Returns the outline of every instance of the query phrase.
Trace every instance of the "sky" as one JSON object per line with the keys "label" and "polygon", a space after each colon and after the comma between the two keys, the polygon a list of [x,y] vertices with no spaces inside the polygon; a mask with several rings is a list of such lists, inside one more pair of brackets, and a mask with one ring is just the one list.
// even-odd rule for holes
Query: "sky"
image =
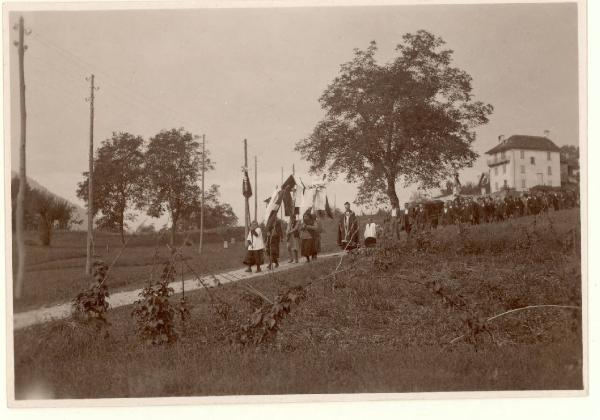
{"label": "sky", "polygon": [[[241,193],[241,167],[243,163],[243,138],[247,139],[252,182],[254,155],[258,161],[258,187],[259,209],[281,179],[281,167],[287,177],[295,164],[296,174],[306,182],[313,178],[307,173],[308,165],[294,149],[295,142],[308,136],[324,114],[317,99],[338,73],[341,65],[352,58],[354,48],[366,48],[372,39],[378,43],[377,59],[383,63],[394,58],[394,49],[405,33],[424,29],[442,37],[454,52],[454,64],[472,75],[474,98],[495,106],[489,123],[476,129],[477,138],[472,148],[481,155],[473,167],[461,172],[461,182],[477,181],[478,175],[487,169],[485,152],[495,146],[499,135],[525,134],[540,135],[547,129],[556,145],[578,144],[579,134],[578,93],[577,4],[452,5],[295,8],[24,12],[25,24],[32,32],[26,39],[25,75],[27,90],[27,174],[50,190],[79,205],[83,205],[74,192],[88,164],[89,118],[89,83],[85,78],[94,72],[99,89],[95,94],[95,144],[111,136],[111,132],[126,131],[148,139],[163,129],[182,127],[206,138],[206,145],[217,168],[206,175],[206,184],[220,184],[221,200],[230,204],[242,223],[244,202]],[[18,171],[19,115],[17,56],[14,46],[9,51],[12,169]],[[356,197],[356,185],[346,185],[342,177],[328,186],[328,196],[339,205]],[[397,185],[401,202],[406,201],[414,188]],[[12,13],[9,17],[12,26],[20,14]],[[11,42],[17,34],[10,30]]]}

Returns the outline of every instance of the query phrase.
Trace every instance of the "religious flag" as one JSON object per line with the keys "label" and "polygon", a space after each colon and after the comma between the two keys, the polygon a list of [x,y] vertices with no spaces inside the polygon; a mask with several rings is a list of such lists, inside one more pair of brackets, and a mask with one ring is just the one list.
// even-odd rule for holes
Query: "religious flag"
{"label": "religious flag", "polygon": [[294,200],[292,195],[292,191],[296,186],[296,182],[293,176],[294,175],[290,175],[287,180],[283,183],[282,187],[283,193],[283,198],[282,198],[284,209],[284,216],[291,216],[294,211]]}
{"label": "religious flag", "polygon": [[294,192],[293,199],[295,208],[294,210],[294,214],[296,215],[300,215],[300,209],[306,187],[304,185],[300,179],[300,184],[297,184],[295,189]]}
{"label": "religious flag", "polygon": [[282,190],[289,189],[290,192],[296,185],[296,182],[293,175],[290,175],[282,185],[281,188]]}
{"label": "religious flag", "polygon": [[244,197],[248,198],[252,196],[252,190],[249,178],[247,169],[244,169],[243,174],[243,181],[242,192]]}
{"label": "religious flag", "polygon": [[[266,219],[265,228],[268,232],[274,224],[277,219],[277,214],[284,199],[285,195],[290,195],[291,190],[296,184],[293,176],[291,176],[282,184],[281,188],[275,190],[267,207],[266,212]],[[290,201],[290,198],[286,198],[285,201]]]}

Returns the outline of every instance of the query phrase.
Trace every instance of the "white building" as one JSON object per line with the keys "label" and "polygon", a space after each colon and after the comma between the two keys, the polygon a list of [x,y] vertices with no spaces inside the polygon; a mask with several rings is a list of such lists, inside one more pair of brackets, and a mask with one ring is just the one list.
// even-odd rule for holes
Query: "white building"
{"label": "white building", "polygon": [[561,187],[560,149],[550,140],[546,137],[519,135],[514,135],[505,140],[501,137],[498,145],[485,153],[491,156],[488,160],[490,187],[492,193],[507,188],[514,189],[518,191],[526,191],[535,186],[541,185]]}

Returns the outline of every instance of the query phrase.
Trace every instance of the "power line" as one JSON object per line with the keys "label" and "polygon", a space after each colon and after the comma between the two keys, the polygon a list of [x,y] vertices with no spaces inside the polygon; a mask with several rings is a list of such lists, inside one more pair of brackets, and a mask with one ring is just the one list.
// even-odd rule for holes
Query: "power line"
{"label": "power line", "polygon": [[[75,97],[80,98],[81,92],[74,89],[71,84],[65,83],[63,79],[58,79],[51,83],[47,82],[47,78],[45,74],[39,74],[35,70],[27,73],[31,76],[35,84],[27,86],[36,88],[38,84],[50,89],[59,94],[60,95],[53,95],[53,98],[59,97],[65,99],[64,93],[68,93]],[[150,108],[146,106],[147,104],[141,103],[129,98],[118,90],[114,89],[110,87],[104,91],[113,98],[122,104],[128,107],[135,107],[142,111],[144,116],[151,119],[156,119],[154,115],[149,115]],[[72,73],[64,72],[71,77],[69,79],[74,82],[79,82],[84,79],[74,75]],[[113,107],[107,106],[106,109],[102,108],[103,110],[108,112],[114,116],[121,116],[113,111]],[[43,62],[46,60],[38,60],[38,62]]]}
{"label": "power line", "polygon": [[[82,59],[76,55],[44,37],[40,36],[39,34],[35,34],[34,37],[36,39],[46,46],[55,50],[66,58],[76,63],[81,67],[89,71],[93,69],[96,73],[103,74],[108,80],[104,81],[112,84],[118,89],[127,91],[143,99],[143,101],[155,106],[159,110],[168,112],[174,116],[178,116],[187,111],[176,110],[163,103],[158,103],[148,96],[134,90],[130,86],[120,82],[110,74],[105,71],[99,69],[94,65]],[[194,120],[196,118],[190,118],[190,120]]]}
{"label": "power line", "polygon": [[[114,83],[109,82],[108,91],[115,99],[120,100],[124,104],[129,106],[133,105],[145,111],[158,111],[162,114],[164,113],[164,109],[159,109],[155,104],[154,108],[149,106],[153,104],[146,101],[137,101],[130,96],[125,95],[123,92],[124,88],[121,87]],[[63,67],[59,70],[65,71],[65,74],[70,74],[74,82],[78,82],[83,79],[81,73],[75,76],[70,71],[68,67]],[[81,69],[89,70],[87,66],[84,66],[70,59],[70,57],[64,57],[68,60],[80,66]],[[154,119],[157,117],[153,116],[152,118]],[[112,84],[113,87],[109,86]]]}

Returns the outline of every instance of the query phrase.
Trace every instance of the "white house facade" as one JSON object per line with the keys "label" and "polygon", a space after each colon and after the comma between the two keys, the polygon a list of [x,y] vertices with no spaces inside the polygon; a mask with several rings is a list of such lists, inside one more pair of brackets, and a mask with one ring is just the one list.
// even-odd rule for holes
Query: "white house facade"
{"label": "white house facade", "polygon": [[561,183],[560,149],[548,138],[536,136],[515,135],[503,140],[499,144],[485,153],[490,156],[488,160],[490,187],[492,193],[508,188],[518,191],[527,191],[531,188],[538,185],[560,187]]}

